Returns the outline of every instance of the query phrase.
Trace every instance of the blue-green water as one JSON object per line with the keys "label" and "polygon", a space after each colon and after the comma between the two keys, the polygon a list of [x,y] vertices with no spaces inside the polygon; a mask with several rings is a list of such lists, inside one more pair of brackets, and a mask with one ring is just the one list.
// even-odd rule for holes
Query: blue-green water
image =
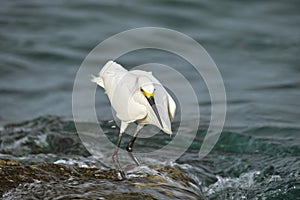
{"label": "blue-green water", "polygon": [[[191,81],[198,95],[201,114],[199,131],[196,139],[187,153],[176,162],[190,176],[194,178],[205,196],[212,199],[295,199],[299,196],[300,142],[300,70],[299,66],[300,42],[300,4],[297,0],[277,1],[165,1],[98,1],[30,0],[24,1],[6,0],[1,2],[0,15],[0,124],[14,123],[49,114],[68,118],[72,117],[72,88],[76,73],[85,56],[99,43],[114,34],[133,28],[151,26],[170,28],[188,35],[198,41],[207,51],[215,61],[223,77],[227,98],[227,115],[224,130],[219,141],[213,151],[204,160],[199,160],[197,155],[210,118],[210,99],[205,85],[200,78],[195,78],[192,72],[185,71],[185,76]],[[77,153],[64,152],[62,148],[55,148],[61,141],[51,146],[46,142],[42,150],[34,152],[34,145],[21,149],[27,141],[8,136],[2,131],[1,140],[1,157],[12,157],[17,160],[24,158],[28,164],[46,161],[53,162]],[[118,60],[128,67],[150,62],[162,63],[178,69],[188,67],[186,62],[164,52],[150,51],[131,52]],[[102,90],[98,89],[96,98],[99,120],[112,120],[110,105]],[[34,137],[36,141],[45,142],[43,137]],[[149,149],[154,148],[150,140],[146,145]],[[47,138],[51,138],[53,134],[45,130]],[[83,155],[78,162],[88,159]],[[8,141],[17,141],[12,145]]]}

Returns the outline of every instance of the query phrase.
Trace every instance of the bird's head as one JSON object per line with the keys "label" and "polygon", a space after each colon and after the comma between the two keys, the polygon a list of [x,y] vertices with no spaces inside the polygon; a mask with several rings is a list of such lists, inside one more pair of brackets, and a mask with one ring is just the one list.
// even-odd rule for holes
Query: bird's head
{"label": "bird's head", "polygon": [[154,95],[155,87],[151,84],[147,85],[140,86],[140,92],[147,98],[154,97]]}
{"label": "bird's head", "polygon": [[155,93],[155,87],[152,81],[147,78],[140,78],[139,82],[143,84],[140,84],[139,89],[141,93],[147,100],[154,112],[158,120],[160,125],[161,125],[161,128],[163,128],[163,125],[158,111],[157,107],[155,103],[155,97],[154,99]]}

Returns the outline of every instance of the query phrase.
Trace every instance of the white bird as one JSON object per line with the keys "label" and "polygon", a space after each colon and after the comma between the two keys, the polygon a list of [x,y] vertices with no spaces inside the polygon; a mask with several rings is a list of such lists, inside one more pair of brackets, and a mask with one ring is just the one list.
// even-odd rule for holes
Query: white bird
{"label": "white bird", "polygon": [[167,134],[172,134],[171,127],[171,123],[174,119],[176,108],[175,102],[162,85],[152,74],[153,73],[140,70],[135,70],[129,71],[125,69],[119,64],[113,61],[108,61],[100,72],[98,77],[92,75],[91,81],[96,83],[104,89],[117,116],[121,121],[120,130],[116,149],[113,155],[113,159],[115,166],[119,171],[122,179],[126,179],[125,174],[119,163],[117,154],[121,143],[123,133],[124,133],[129,123],[137,122],[138,126],[132,138],[128,144],[126,149],[131,157],[138,166],[140,164],[132,152],[132,148],[139,132],[143,127],[144,125],[151,124],[159,128]]}

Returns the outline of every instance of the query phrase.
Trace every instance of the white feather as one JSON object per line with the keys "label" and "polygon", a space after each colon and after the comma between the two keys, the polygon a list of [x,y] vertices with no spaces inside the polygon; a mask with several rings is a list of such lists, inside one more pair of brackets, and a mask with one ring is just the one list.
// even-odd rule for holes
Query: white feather
{"label": "white feather", "polygon": [[[108,96],[112,106],[116,112],[117,116],[122,122],[127,124],[136,121],[142,124],[152,124],[162,129],[165,133],[170,134],[172,133],[171,128],[171,122],[174,118],[176,109],[176,105],[174,101],[162,85],[152,74],[153,73],[140,70],[129,71],[125,69],[119,64],[113,61],[108,61],[100,72],[98,77],[93,76],[91,80],[104,88]],[[145,96],[141,93],[140,88],[144,86],[146,90],[147,88],[151,90],[155,89],[154,96],[157,109],[163,125],[163,128],[161,125]]]}

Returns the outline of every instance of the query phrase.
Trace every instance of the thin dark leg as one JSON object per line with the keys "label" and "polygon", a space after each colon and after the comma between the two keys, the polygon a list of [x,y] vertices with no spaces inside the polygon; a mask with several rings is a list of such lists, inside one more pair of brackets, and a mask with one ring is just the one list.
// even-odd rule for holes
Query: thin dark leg
{"label": "thin dark leg", "polygon": [[143,127],[143,125],[138,125],[136,130],[133,136],[127,146],[126,149],[129,155],[136,164],[138,166],[140,165],[139,161],[137,159],[133,154],[132,152],[133,150],[133,145],[136,139],[138,134]]}
{"label": "thin dark leg", "polygon": [[117,146],[114,152],[112,157],[114,162],[115,167],[118,169],[122,178],[122,179],[126,179],[125,173],[124,172],[120,165],[119,161],[118,160],[118,152],[121,142],[123,133],[121,130],[118,137]]}

